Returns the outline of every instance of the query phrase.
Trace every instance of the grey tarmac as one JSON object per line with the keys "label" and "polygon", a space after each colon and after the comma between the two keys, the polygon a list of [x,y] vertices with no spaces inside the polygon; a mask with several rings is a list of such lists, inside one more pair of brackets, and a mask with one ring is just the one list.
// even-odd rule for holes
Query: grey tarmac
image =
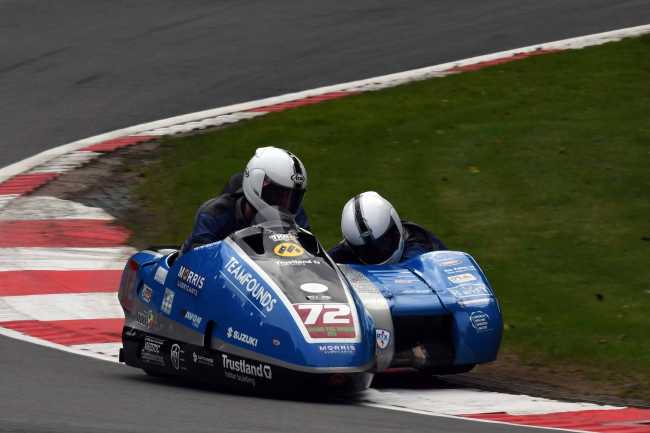
{"label": "grey tarmac", "polygon": [[295,432],[322,433],[398,432],[475,433],[488,431],[492,433],[540,432],[536,429],[507,425],[479,423],[470,421],[399,412],[360,406],[353,401],[302,401],[282,400],[221,392],[215,389],[194,386],[146,376],[143,372],[125,366],[88,358],[6,338],[0,338],[0,370],[2,374],[0,408],[0,432],[59,433],[172,432],[202,433],[219,432]]}
{"label": "grey tarmac", "polygon": [[650,3],[646,0],[435,0],[364,0],[346,1],[284,0],[273,2],[257,0],[142,0],[135,2],[120,0],[0,0],[0,168],[63,143],[135,124],[233,103],[416,68],[525,45],[650,23]]}

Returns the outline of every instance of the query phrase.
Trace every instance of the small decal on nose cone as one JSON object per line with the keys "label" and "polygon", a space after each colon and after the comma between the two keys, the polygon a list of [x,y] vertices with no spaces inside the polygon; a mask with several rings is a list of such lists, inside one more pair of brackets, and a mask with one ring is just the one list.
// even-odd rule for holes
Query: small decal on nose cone
{"label": "small decal on nose cone", "polygon": [[318,294],[323,293],[328,291],[328,287],[326,285],[319,283],[305,283],[300,286],[300,289],[304,292],[312,294]]}
{"label": "small decal on nose cone", "polygon": [[299,245],[295,243],[291,242],[282,242],[274,247],[273,252],[277,255],[283,257],[296,257],[300,256],[304,254],[304,249]]}

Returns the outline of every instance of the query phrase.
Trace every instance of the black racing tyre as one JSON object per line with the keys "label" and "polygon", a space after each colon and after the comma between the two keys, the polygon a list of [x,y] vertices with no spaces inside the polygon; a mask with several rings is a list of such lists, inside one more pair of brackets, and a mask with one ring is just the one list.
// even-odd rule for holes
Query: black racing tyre
{"label": "black racing tyre", "polygon": [[163,373],[153,370],[152,369],[143,367],[143,370],[148,376],[158,378],[167,377],[167,375]]}

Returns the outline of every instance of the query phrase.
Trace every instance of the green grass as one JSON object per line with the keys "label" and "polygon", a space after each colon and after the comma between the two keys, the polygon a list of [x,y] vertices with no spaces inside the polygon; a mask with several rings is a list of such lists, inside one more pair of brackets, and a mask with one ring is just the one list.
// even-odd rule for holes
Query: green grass
{"label": "green grass", "polygon": [[602,381],[620,374],[637,376],[641,386],[623,392],[650,399],[650,240],[650,210],[650,38],[645,37],[583,50],[536,57],[479,71],[422,82],[266,116],[206,134],[163,141],[159,159],[143,169],[143,181],[136,190],[154,222],[135,219],[131,224],[140,242],[179,243],[189,232],[197,205],[218,192],[231,173],[242,169],[256,147],[270,145],[287,148],[301,157],[310,175],[306,206],[315,232],[327,246],[339,240],[339,214],[346,199],[364,190],[376,190],[393,202],[400,214],[429,228],[453,249],[468,251],[481,263],[502,301],[506,325],[504,348],[530,360],[583,366]]}

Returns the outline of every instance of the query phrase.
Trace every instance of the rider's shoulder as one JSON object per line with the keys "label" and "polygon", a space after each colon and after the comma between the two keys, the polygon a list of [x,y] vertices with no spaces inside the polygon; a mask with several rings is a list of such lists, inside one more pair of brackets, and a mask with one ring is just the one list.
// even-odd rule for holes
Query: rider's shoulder
{"label": "rider's shoulder", "polygon": [[234,211],[237,197],[230,193],[226,193],[210,199],[203,203],[199,209],[199,213],[204,213],[209,214],[215,216],[232,213],[234,216]]}
{"label": "rider's shoulder", "polygon": [[421,225],[418,224],[411,221],[405,220],[401,220],[402,225],[407,234],[407,238],[410,237],[428,237],[432,235],[432,233]]}
{"label": "rider's shoulder", "polygon": [[328,253],[333,260],[337,263],[348,264],[360,264],[359,258],[357,256],[347,244],[345,241],[341,241],[330,249]]}

